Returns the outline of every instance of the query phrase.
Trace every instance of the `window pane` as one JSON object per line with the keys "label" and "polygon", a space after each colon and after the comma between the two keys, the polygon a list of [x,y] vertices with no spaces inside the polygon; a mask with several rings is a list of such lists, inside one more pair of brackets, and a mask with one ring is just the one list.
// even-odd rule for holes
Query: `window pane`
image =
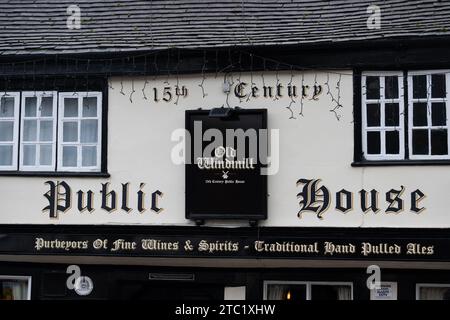
{"label": "window pane", "polygon": [[97,147],[93,146],[83,146],[82,149],[82,166],[85,167],[93,166],[97,166]]}
{"label": "window pane", "polygon": [[24,141],[36,141],[37,137],[37,120],[24,120],[24,124],[23,133],[24,137],[23,138]]}
{"label": "window pane", "polygon": [[416,76],[412,76],[413,82],[413,98],[427,98],[427,92],[426,75],[414,75]]}
{"label": "window pane", "polygon": [[380,78],[375,76],[370,76],[366,77],[366,93],[367,91],[366,98],[369,99],[379,99],[380,97]]}
{"label": "window pane", "polygon": [[98,130],[97,120],[82,120],[81,123],[81,142],[84,143],[93,143],[97,142]]}
{"label": "window pane", "polygon": [[25,117],[36,117],[37,113],[36,111],[37,109],[37,97],[26,97],[25,100]]}
{"label": "window pane", "polygon": [[381,145],[380,132],[378,131],[369,131],[371,132],[367,132],[367,153],[370,154],[380,154],[381,152]]}
{"label": "window pane", "polygon": [[420,287],[419,295],[419,299],[422,300],[450,300],[450,286],[448,287]]}
{"label": "window pane", "polygon": [[431,94],[432,98],[444,98],[446,95],[445,74],[435,74],[431,76]]}
{"label": "window pane", "polygon": [[13,136],[14,122],[12,121],[0,121],[0,141],[13,141]]}
{"label": "window pane", "polygon": [[12,97],[4,97],[0,98],[0,117],[14,117],[14,98]]}
{"label": "window pane", "polygon": [[52,120],[46,121],[41,120],[40,123],[40,141],[52,141],[53,139],[53,122]]}
{"label": "window pane", "polygon": [[399,137],[399,132],[397,131],[386,131],[385,134],[385,138],[386,154],[399,154],[400,150]]}
{"label": "window pane", "polygon": [[432,103],[432,125],[435,126],[445,126],[447,122],[446,119],[446,110],[445,103]]}
{"label": "window pane", "polygon": [[36,161],[36,145],[24,145],[23,148],[23,165],[34,166]]}
{"label": "window pane", "polygon": [[397,103],[386,103],[385,106],[385,125],[388,126],[399,126],[399,104]]}
{"label": "window pane", "polygon": [[40,109],[41,109],[41,116],[44,117],[49,117],[53,116],[53,97],[42,97]]}
{"label": "window pane", "polygon": [[76,167],[77,165],[77,147],[73,146],[64,146],[63,149],[63,167]]}
{"label": "window pane", "polygon": [[6,279],[0,279],[0,300],[28,300],[28,280]]}
{"label": "window pane", "polygon": [[78,123],[76,122],[64,122],[63,125],[63,142],[77,142],[78,140]]}
{"label": "window pane", "polygon": [[83,98],[83,107],[82,116],[85,117],[96,117],[97,115],[97,97],[87,97]]}
{"label": "window pane", "polygon": [[386,76],[385,79],[385,98],[388,99],[394,99],[399,97],[398,92],[398,77],[396,76]]}
{"label": "window pane", "polygon": [[369,127],[380,126],[380,104],[367,104],[367,126]]}
{"label": "window pane", "polygon": [[289,284],[283,285],[275,284],[271,284],[267,286],[267,300],[284,300],[305,301],[306,299],[306,285],[302,284]]}
{"label": "window pane", "polygon": [[64,98],[64,117],[78,117],[78,98]]}
{"label": "window pane", "polygon": [[40,165],[51,165],[52,161],[52,145],[41,145],[40,148],[40,157],[39,161]]}
{"label": "window pane", "polygon": [[423,155],[428,154],[429,147],[428,146],[428,130],[425,130],[422,129],[418,130],[413,130],[412,138],[413,148],[413,154],[418,155]]}
{"label": "window pane", "polygon": [[351,286],[331,285],[319,285],[311,284],[311,300],[351,300]]}
{"label": "window pane", "polygon": [[427,126],[427,104],[425,103],[413,103],[413,125],[416,126]]}
{"label": "window pane", "polygon": [[0,145],[0,165],[3,166],[7,166],[12,165],[13,146],[5,145]]}
{"label": "window pane", "polygon": [[447,129],[439,129],[435,130],[431,130],[431,154],[434,155],[444,155],[448,154],[447,132]]}

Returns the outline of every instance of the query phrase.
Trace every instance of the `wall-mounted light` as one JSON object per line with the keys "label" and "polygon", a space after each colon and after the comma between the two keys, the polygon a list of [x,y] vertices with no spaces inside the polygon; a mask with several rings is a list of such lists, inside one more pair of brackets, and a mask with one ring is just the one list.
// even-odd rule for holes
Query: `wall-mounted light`
{"label": "wall-mounted light", "polygon": [[215,108],[211,109],[209,113],[209,117],[214,118],[227,118],[231,117],[233,109],[229,108],[225,108],[223,107],[221,108]]}

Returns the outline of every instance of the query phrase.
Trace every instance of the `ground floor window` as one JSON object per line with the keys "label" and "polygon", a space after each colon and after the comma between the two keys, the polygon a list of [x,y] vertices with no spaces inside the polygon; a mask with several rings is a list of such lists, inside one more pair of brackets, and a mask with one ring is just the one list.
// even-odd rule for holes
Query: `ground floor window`
{"label": "ground floor window", "polygon": [[417,284],[416,295],[417,300],[450,300],[450,284]]}
{"label": "ground floor window", "polygon": [[30,300],[31,296],[31,277],[13,276],[0,276],[0,300]]}
{"label": "ground floor window", "polygon": [[353,300],[353,283],[327,282],[308,282],[286,281],[264,281],[264,298],[267,300],[292,300],[296,301],[303,300]]}

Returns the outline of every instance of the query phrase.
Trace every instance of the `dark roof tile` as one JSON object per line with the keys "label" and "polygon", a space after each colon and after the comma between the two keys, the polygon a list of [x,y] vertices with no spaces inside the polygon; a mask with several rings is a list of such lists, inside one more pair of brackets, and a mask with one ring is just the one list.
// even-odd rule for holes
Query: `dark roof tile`
{"label": "dark roof tile", "polygon": [[[373,1],[347,0],[324,1],[318,0],[179,0],[158,0],[146,1],[142,0],[102,1],[86,0],[0,0],[0,55],[19,54],[42,54],[128,51],[173,48],[197,48],[254,45],[271,45],[343,42],[354,40],[370,40],[403,37],[450,36],[450,1],[438,0],[388,0],[375,2],[381,7],[381,29],[369,30],[366,25],[368,15],[366,11]],[[76,3],[81,8],[82,26],[80,30],[71,30],[66,27],[67,8]]]}

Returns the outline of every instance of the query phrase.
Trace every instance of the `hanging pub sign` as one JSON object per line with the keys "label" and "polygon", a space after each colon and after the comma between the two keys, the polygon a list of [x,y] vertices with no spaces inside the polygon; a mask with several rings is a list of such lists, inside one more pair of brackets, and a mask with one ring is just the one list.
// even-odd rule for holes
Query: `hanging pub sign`
{"label": "hanging pub sign", "polygon": [[186,111],[186,130],[190,137],[186,141],[186,218],[196,220],[196,224],[202,224],[205,219],[242,219],[249,220],[252,225],[258,220],[267,219],[267,175],[263,172],[266,165],[268,143],[267,138],[267,109],[244,109],[218,108],[210,110],[194,110]]}

